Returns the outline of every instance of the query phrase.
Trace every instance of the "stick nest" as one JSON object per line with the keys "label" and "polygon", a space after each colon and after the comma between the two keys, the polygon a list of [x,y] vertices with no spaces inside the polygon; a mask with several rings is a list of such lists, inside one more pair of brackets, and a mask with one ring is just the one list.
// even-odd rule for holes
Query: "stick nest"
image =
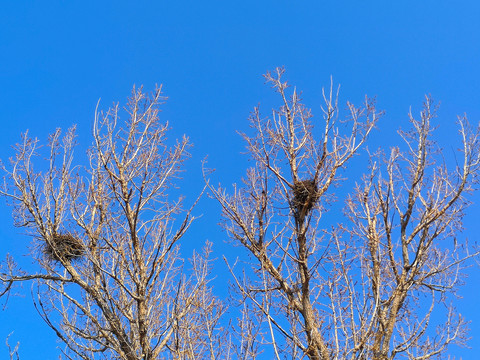
{"label": "stick nest", "polygon": [[66,233],[67,234],[54,234],[49,240],[45,242],[44,253],[48,259],[52,260],[57,262],[62,260],[66,261],[70,261],[78,259],[82,257],[85,252],[85,248],[81,240],[77,238],[70,234]]}
{"label": "stick nest", "polygon": [[302,213],[302,209],[305,215],[313,208],[319,197],[318,192],[317,185],[314,179],[308,179],[310,180],[295,181],[293,188],[293,205],[295,209],[298,214]]}

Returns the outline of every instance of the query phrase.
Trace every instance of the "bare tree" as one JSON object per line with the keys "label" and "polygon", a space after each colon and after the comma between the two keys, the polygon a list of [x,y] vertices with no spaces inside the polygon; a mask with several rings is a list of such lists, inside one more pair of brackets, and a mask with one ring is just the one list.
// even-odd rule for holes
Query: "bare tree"
{"label": "bare tree", "polygon": [[223,334],[218,321],[224,310],[223,305],[213,295],[209,284],[210,262],[208,258],[211,246],[207,243],[203,252],[195,254],[186,264],[180,256],[178,244],[194,220],[192,210],[196,202],[188,209],[184,210],[182,198],[169,197],[169,190],[176,184],[190,145],[186,136],[170,147],[166,137],[169,125],[160,123],[159,106],[163,100],[160,87],[149,97],[135,87],[126,107],[114,106],[104,113],[96,111],[93,134],[94,143],[88,152],[88,167],[74,166],[75,128],[69,129],[62,138],[59,128],[50,138],[46,148],[48,161],[44,172],[34,169],[33,165],[44,166],[35,158],[43,152],[37,139],[30,139],[26,133],[15,149],[16,155],[4,169],[6,173],[3,193],[14,208],[15,225],[27,228],[36,239],[32,254],[39,271],[31,273],[20,270],[12,258],[7,258],[1,270],[0,279],[4,294],[16,283],[30,281],[35,283],[35,305],[40,315],[67,347],[63,351],[65,358],[94,359],[176,359],[221,358],[225,352]]}
{"label": "bare tree", "polygon": [[[419,120],[410,115],[412,130],[400,133],[405,142],[403,150],[395,146],[386,160],[380,153],[370,155],[370,171],[346,200],[346,224],[323,220],[334,199],[333,188],[339,184],[347,163],[363,144],[381,115],[368,98],[361,108],[347,103],[348,117],[341,121],[338,114],[338,91],[324,92],[323,123],[320,131],[315,127],[311,113],[301,102],[298,93],[282,80],[283,68],[268,74],[266,78],[280,96],[282,105],[270,118],[262,117],[257,107],[250,119],[255,136],[244,135],[254,166],[248,170],[241,186],[234,186],[233,193],[208,185],[223,209],[224,227],[233,241],[247,249],[251,261],[229,265],[238,292],[245,300],[245,306],[253,307],[248,321],[239,321],[240,332],[250,345],[241,352],[242,359],[256,358],[262,345],[270,344],[274,358],[345,359],[427,359],[440,357],[451,343],[463,345],[466,339],[465,320],[455,312],[449,301],[460,283],[462,266],[473,255],[466,244],[456,240],[468,202],[466,196],[477,182],[480,157],[478,130],[471,128],[465,117],[459,118],[460,133],[463,143],[462,162],[450,172],[443,161],[442,154],[432,139],[432,120],[436,114],[428,97]],[[433,320],[431,314],[446,316],[444,321]]]}

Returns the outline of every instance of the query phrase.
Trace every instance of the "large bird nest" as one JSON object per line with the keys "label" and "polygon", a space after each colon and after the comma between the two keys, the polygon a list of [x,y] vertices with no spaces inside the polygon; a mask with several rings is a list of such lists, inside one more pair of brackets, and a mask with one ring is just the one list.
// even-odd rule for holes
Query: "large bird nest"
{"label": "large bird nest", "polygon": [[292,203],[298,215],[302,213],[305,215],[313,208],[319,197],[318,192],[317,185],[314,179],[308,179],[310,180],[296,181],[294,182],[293,191],[293,198]]}
{"label": "large bird nest", "polygon": [[59,262],[60,260],[66,261],[70,261],[79,259],[83,256],[85,252],[85,248],[81,240],[68,233],[63,234],[53,234],[49,240],[45,242],[44,253],[48,259]]}

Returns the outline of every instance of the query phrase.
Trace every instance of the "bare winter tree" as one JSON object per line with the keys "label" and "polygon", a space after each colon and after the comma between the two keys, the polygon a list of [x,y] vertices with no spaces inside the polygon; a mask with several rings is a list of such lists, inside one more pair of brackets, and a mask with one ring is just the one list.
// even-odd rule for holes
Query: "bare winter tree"
{"label": "bare winter tree", "polygon": [[229,265],[238,291],[248,309],[239,320],[238,332],[242,342],[238,349],[239,358],[257,358],[266,343],[270,344],[274,358],[313,359],[423,359],[440,358],[451,344],[464,344],[466,339],[465,321],[449,302],[459,285],[465,261],[473,255],[466,244],[456,240],[468,202],[466,197],[478,180],[480,153],[478,130],[471,128],[464,116],[458,120],[463,146],[460,163],[452,170],[448,170],[432,137],[434,110],[431,100],[427,98],[419,119],[410,114],[411,131],[399,131],[405,142],[402,148],[394,146],[389,157],[370,155],[370,171],[346,200],[347,223],[343,225],[322,219],[333,202],[333,189],[340,181],[348,162],[363,144],[381,114],[375,110],[374,103],[367,99],[361,108],[347,102],[348,116],[343,122],[338,117],[338,92],[324,93],[323,122],[320,131],[314,124],[311,113],[302,103],[295,88],[292,92],[282,79],[283,69],[277,69],[275,73],[267,73],[266,79],[280,95],[282,106],[266,119],[256,108],[250,119],[255,136],[243,135],[255,165],[248,170],[242,185],[234,187],[233,193],[208,185],[223,209],[224,227],[234,242],[247,248],[251,261]]}
{"label": "bare winter tree", "polygon": [[224,357],[226,347],[218,321],[224,310],[221,303],[213,296],[208,283],[210,268],[210,244],[206,245],[203,253],[195,253],[187,264],[180,257],[178,244],[194,220],[192,208],[184,210],[181,199],[170,198],[169,191],[177,180],[190,145],[185,137],[170,147],[166,138],[168,125],[159,122],[159,106],[163,100],[160,87],[150,97],[134,88],[126,108],[115,106],[104,113],[96,112],[93,135],[94,143],[88,154],[88,167],[74,166],[75,128],[68,130],[64,137],[58,129],[50,138],[46,148],[48,161],[43,172],[36,169],[43,165],[36,156],[43,153],[37,140],[24,135],[21,143],[16,146],[16,156],[5,167],[5,186],[2,191],[14,208],[15,225],[27,228],[36,239],[32,254],[39,271],[32,273],[19,270],[13,258],[7,258],[1,270],[0,279],[4,295],[17,283],[35,281],[35,305],[39,313],[66,346],[63,352],[66,358],[91,359],[216,359]]}

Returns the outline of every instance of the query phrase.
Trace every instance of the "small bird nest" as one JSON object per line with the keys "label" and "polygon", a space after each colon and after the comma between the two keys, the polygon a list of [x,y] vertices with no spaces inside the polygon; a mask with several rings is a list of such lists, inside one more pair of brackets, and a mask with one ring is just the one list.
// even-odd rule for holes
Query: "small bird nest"
{"label": "small bird nest", "polygon": [[75,260],[80,258],[84,255],[85,251],[84,245],[81,240],[75,237],[70,234],[66,233],[67,234],[54,234],[49,240],[45,242],[44,251],[44,255],[51,260],[56,261],[70,261]]}
{"label": "small bird nest", "polygon": [[319,197],[318,192],[317,185],[314,179],[308,179],[310,180],[296,181],[294,182],[293,191],[293,205],[299,215],[303,210],[305,216],[314,206]]}

